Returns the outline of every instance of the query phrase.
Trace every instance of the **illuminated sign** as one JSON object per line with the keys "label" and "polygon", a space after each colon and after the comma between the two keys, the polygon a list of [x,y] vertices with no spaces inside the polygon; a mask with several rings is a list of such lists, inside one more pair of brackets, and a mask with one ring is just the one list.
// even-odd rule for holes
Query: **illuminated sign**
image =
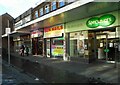
{"label": "illuminated sign", "polygon": [[95,28],[99,26],[105,27],[108,26],[112,25],[115,21],[116,20],[115,16],[114,16],[111,14],[107,14],[100,17],[101,18],[97,17],[94,17],[89,19],[86,24],[89,28]]}
{"label": "illuminated sign", "polygon": [[109,52],[109,49],[104,49],[104,52]]}
{"label": "illuminated sign", "polygon": [[55,37],[62,36],[62,33],[64,33],[64,26],[62,25],[56,25],[58,26],[54,26],[49,28],[44,28],[44,38],[46,38]]}

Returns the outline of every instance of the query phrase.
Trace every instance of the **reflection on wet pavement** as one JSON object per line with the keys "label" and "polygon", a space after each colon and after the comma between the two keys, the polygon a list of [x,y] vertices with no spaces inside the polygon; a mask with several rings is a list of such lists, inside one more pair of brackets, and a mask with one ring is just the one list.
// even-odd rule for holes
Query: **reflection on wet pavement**
{"label": "reflection on wet pavement", "polygon": [[40,80],[39,81],[35,80],[35,77],[31,75],[30,75],[20,72],[20,70],[11,65],[10,67],[5,61],[2,66],[2,71],[3,69],[2,76],[2,85],[21,85],[19,84],[24,85],[34,83],[32,84],[37,84],[40,83],[38,84],[42,85],[43,82]]}
{"label": "reflection on wet pavement", "polygon": [[[45,62],[45,59],[41,60],[36,60],[38,59],[36,56],[35,59],[31,61],[31,60],[15,57],[12,56],[11,61],[12,64],[24,70],[22,71],[28,73],[29,73],[35,76],[36,76],[36,80],[38,77],[38,79],[42,79],[49,83],[89,83],[90,78],[94,77],[95,75],[97,79],[98,78],[99,78],[98,80],[102,79],[99,77],[102,76],[103,76],[105,78],[104,76],[106,76],[106,80],[109,74],[107,74],[109,70],[112,70],[113,68],[114,67],[109,67],[112,65],[108,66],[103,65],[105,64],[98,66],[100,65],[93,65],[89,64],[91,65],[84,64],[83,66],[83,63],[79,64],[72,62],[65,62],[60,60],[52,59],[46,59],[47,62]],[[81,69],[77,68],[79,67],[84,67]],[[77,73],[77,74],[74,72],[72,71],[76,71]],[[95,78],[94,81],[96,82]],[[38,58],[40,59],[42,59],[42,58]],[[69,67],[69,68],[66,67],[70,66]],[[115,83],[117,81],[116,79]],[[53,66],[50,65],[55,65]],[[72,68],[74,67],[75,69]],[[102,75],[101,74],[102,72]],[[114,76],[114,73],[113,74]]]}
{"label": "reflection on wet pavement", "polygon": [[87,83],[88,79],[83,76],[80,76],[74,73],[71,73],[71,72],[60,69],[54,68],[50,66],[44,65],[42,63],[42,65],[37,62],[32,62],[28,60],[20,59],[21,58],[12,57],[11,62],[12,64],[24,70],[24,72],[30,72],[28,73],[32,74],[38,78],[43,79],[48,82],[51,83],[62,83],[60,82],[67,83]]}

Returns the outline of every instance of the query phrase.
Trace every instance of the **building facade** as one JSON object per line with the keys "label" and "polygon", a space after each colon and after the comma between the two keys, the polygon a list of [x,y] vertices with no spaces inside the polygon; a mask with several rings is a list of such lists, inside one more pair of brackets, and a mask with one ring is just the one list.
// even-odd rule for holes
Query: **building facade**
{"label": "building facade", "polygon": [[[12,31],[14,31],[14,18],[10,15],[7,13],[4,14],[0,16],[1,17],[0,20],[0,25],[1,23],[0,28],[0,34],[2,35],[0,39],[2,39],[0,41],[0,45],[1,51],[2,59],[6,59],[7,58],[8,48],[8,39],[7,34],[8,36],[7,31],[8,33],[7,28],[10,28],[9,32]],[[9,43],[10,41],[10,47],[13,48],[14,46],[13,39],[10,35],[9,39],[10,39]],[[10,49],[11,52],[13,52],[13,49]],[[4,36],[4,37],[3,38],[3,36]]]}
{"label": "building facade", "polygon": [[[78,0],[78,1],[74,0],[71,2],[66,2],[63,0],[61,0],[57,2],[54,1],[50,2],[43,2],[34,8],[33,8],[29,14],[29,16],[22,18],[17,17],[15,24],[15,36],[17,33],[20,35],[13,39],[19,45],[19,46],[23,44],[29,46],[32,55],[40,55],[52,58],[63,58],[63,60],[68,60],[68,59],[87,62],[88,63],[94,62],[97,60],[114,63],[117,60],[119,60],[120,44],[120,29],[119,18],[120,20],[119,11],[120,11],[119,6],[117,2],[116,3],[108,2],[110,3],[104,2],[100,2],[86,1],[82,1]],[[31,16],[31,19],[29,18],[28,21],[21,24],[24,20],[30,16]]]}
{"label": "building facade", "polygon": [[119,57],[119,32],[120,32],[119,28],[119,24],[118,22],[120,17],[118,15],[118,11],[114,11],[112,12],[105,13],[95,16],[94,16],[79,20],[66,23],[66,27],[65,31],[67,38],[68,41],[67,46],[69,48],[65,49],[68,50],[68,54],[72,57],[80,57],[86,59],[90,62],[97,60],[101,60],[109,62],[114,62],[116,58],[117,61]]}
{"label": "building facade", "polygon": [[32,8],[29,9],[25,12],[16,18],[15,17],[15,22],[14,27],[15,29],[13,33],[11,33],[11,36],[13,36],[14,46],[14,52],[15,52],[19,53],[21,45],[24,45],[26,48],[26,45],[29,49],[29,53],[31,54],[31,48],[32,50],[31,43],[30,32],[30,28],[28,27],[25,28],[27,29],[24,29],[16,31],[17,29],[15,28],[19,28],[19,27],[24,25],[31,21],[32,19],[32,14],[31,16],[32,12]]}

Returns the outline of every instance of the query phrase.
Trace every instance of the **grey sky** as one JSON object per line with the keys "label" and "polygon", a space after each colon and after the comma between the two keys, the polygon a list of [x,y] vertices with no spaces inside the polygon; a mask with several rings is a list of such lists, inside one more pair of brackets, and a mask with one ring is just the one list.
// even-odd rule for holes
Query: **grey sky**
{"label": "grey sky", "polygon": [[13,17],[16,18],[17,17],[24,12],[30,8],[36,6],[36,3],[40,2],[40,0],[0,0],[0,15],[1,15],[7,12],[9,14]]}

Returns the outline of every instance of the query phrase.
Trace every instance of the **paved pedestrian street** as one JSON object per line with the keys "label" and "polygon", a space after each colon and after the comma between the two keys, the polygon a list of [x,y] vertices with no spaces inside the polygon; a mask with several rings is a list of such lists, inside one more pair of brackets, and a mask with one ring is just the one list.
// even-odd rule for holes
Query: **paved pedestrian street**
{"label": "paved pedestrian street", "polygon": [[37,84],[42,85],[43,81],[39,79],[38,80],[35,76],[28,74],[25,73],[20,70],[18,70],[18,68],[12,66],[8,66],[10,65],[4,63],[2,66],[2,85],[19,85],[17,84],[22,85],[36,84],[35,85]]}
{"label": "paved pedestrian street", "polygon": [[[60,59],[57,59],[45,58],[41,56],[37,57],[31,55],[22,57],[20,56],[16,53],[12,53],[11,63],[15,63],[13,64],[24,69],[25,71],[37,76],[43,79],[48,82],[52,82],[59,83],[57,82],[66,83],[85,83],[90,79],[94,78],[95,80],[98,79],[103,82],[109,83],[112,84],[117,84],[118,82],[118,65],[119,65],[118,63],[116,68],[115,69],[115,64],[106,63],[102,62],[97,62],[89,64],[75,61],[64,61]],[[84,77],[84,81],[83,79]]]}

